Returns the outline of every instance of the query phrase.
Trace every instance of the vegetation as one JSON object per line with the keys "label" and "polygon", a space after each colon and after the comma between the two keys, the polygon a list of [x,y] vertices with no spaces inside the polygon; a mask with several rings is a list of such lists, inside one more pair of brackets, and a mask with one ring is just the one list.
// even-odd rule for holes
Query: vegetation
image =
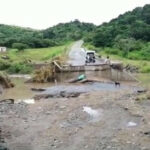
{"label": "vegetation", "polygon": [[63,24],[62,23],[55,26],[47,29],[45,30],[35,30],[28,28],[24,28],[13,26],[11,26],[0,24],[0,46],[5,46],[11,48],[16,48],[20,50],[22,45],[24,49],[28,47],[29,48],[42,48],[51,47],[55,46],[62,45],[67,42],[80,39],[89,32],[93,31],[93,30],[97,27],[92,24],[88,23],[82,23],[77,20],[71,22]]}
{"label": "vegetation", "polygon": [[49,67],[42,67],[41,69],[37,70],[34,72],[32,82],[40,83],[44,83],[49,82],[54,80],[54,78],[53,67],[51,66],[47,66]]}
{"label": "vegetation", "polygon": [[92,43],[94,46],[99,47],[111,47],[115,46],[118,42],[127,45],[126,49],[131,51],[133,50],[137,50],[141,48],[141,45],[138,43],[142,42],[142,44],[145,42],[150,42],[150,5],[145,5],[143,8],[139,7],[130,12],[125,13],[124,15],[120,15],[118,18],[114,19],[108,23],[104,23],[100,26],[98,26],[96,30],[93,33],[93,34],[90,33],[89,37],[86,37],[85,40]]}
{"label": "vegetation", "polygon": [[81,39],[88,33],[93,31],[96,27],[95,25],[88,23],[83,23],[77,20],[75,20],[75,21],[67,23],[61,23],[51,28],[49,28],[43,31],[43,34],[44,38],[48,38],[52,39],[51,38],[58,42],[58,41],[62,40],[60,41],[71,41],[69,40],[73,41]]}
{"label": "vegetation", "polygon": [[[31,49],[27,49],[23,51],[18,52],[18,50],[17,49],[13,49],[9,50],[5,53],[0,53],[0,70],[4,70],[10,73],[20,73],[24,74],[27,73],[31,73],[33,69],[33,65],[36,64],[45,62],[51,60],[56,57],[64,55],[62,56],[64,56],[69,48],[72,44],[73,43],[69,42],[62,46],[57,46],[49,48],[45,48]],[[3,55],[8,57],[8,59],[2,59],[2,57]]]}
{"label": "vegetation", "polygon": [[13,43],[12,46],[12,48],[17,49],[20,51],[28,48],[29,47],[25,44],[21,43]]}
{"label": "vegetation", "polygon": [[[124,57],[124,52],[118,49],[109,47],[103,47],[105,48],[100,47],[96,47],[90,44],[87,43],[83,45],[88,49],[91,49],[96,51],[100,57],[101,56],[107,57],[109,54],[110,58],[110,59],[114,60],[118,60],[123,62],[124,66],[129,65],[127,64],[131,64],[133,66],[137,67],[141,73],[149,73],[150,71],[150,63],[149,58],[147,57],[148,59],[144,60],[141,59],[141,55],[138,55],[138,51],[137,54],[133,52],[133,53],[128,53],[128,56],[126,57]],[[135,59],[136,54],[137,56]],[[133,54],[133,56],[131,55]]]}
{"label": "vegetation", "polygon": [[87,45],[93,49],[94,49],[99,53],[104,53],[108,55],[115,55],[119,56],[120,59],[125,60],[132,60],[131,63],[134,59],[134,62],[138,62],[137,60],[142,60],[148,65],[141,66],[139,62],[141,72],[150,72],[150,68],[149,64],[150,58],[150,5],[146,5],[142,8],[140,7],[136,8],[132,11],[119,16],[118,18],[112,20],[108,23],[105,23],[100,26],[96,27],[98,28],[92,32],[87,36],[85,38],[86,43],[88,43]]}
{"label": "vegetation", "polygon": [[[136,62],[135,64],[139,67],[141,72],[150,72],[149,62],[150,60],[150,5],[146,5],[143,7],[139,7],[134,9],[134,10],[121,15],[117,18],[112,20],[108,23],[104,23],[101,25],[96,27],[95,25],[88,23],[84,23],[77,20],[67,23],[61,23],[53,27],[43,30],[35,30],[28,28],[23,28],[19,27],[0,24],[0,46],[5,46],[12,49],[5,54],[11,59],[7,60],[0,59],[0,70],[6,70],[13,73],[26,73],[31,72],[33,63],[36,62],[46,61],[60,55],[66,51],[70,43],[69,42],[75,41],[83,38],[87,46],[91,49],[95,49],[98,53],[103,54],[112,55],[114,58],[115,54],[118,58],[128,62]],[[145,65],[141,65],[141,60]]]}

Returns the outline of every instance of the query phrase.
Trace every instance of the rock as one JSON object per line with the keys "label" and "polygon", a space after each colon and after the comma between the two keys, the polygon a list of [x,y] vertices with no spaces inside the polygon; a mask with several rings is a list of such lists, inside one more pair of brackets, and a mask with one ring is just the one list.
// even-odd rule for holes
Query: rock
{"label": "rock", "polygon": [[5,100],[1,100],[0,103],[1,103],[14,104],[14,99],[3,99]]}
{"label": "rock", "polygon": [[49,115],[52,113],[49,111],[48,111],[44,114]]}
{"label": "rock", "polygon": [[123,70],[123,64],[120,62],[111,62],[111,66],[113,69],[122,70]]}
{"label": "rock", "polygon": [[2,59],[6,60],[11,59],[7,56],[1,56]]}
{"label": "rock", "polygon": [[43,99],[54,98],[74,98],[80,96],[81,92],[71,92],[61,91],[60,93],[56,94],[39,94],[34,96],[34,99],[37,100]]}
{"label": "rock", "polygon": [[46,90],[47,89],[37,88],[31,88],[32,91],[41,92]]}
{"label": "rock", "polygon": [[128,64],[123,68],[127,71],[129,71],[133,73],[138,73],[139,71],[138,67],[130,65],[131,64]]}
{"label": "rock", "polygon": [[51,94],[37,94],[39,95],[35,95],[33,98],[36,100],[44,99],[53,98],[55,96]]}
{"label": "rock", "polygon": [[144,132],[144,135],[150,136],[150,131],[146,131],[148,132]]}
{"label": "rock", "polygon": [[137,93],[143,93],[147,92],[147,90],[143,88],[139,89],[138,88]]}

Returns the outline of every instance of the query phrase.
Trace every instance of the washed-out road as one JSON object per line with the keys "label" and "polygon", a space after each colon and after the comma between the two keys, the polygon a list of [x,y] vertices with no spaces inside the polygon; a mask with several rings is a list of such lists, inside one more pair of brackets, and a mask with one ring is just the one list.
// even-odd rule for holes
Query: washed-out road
{"label": "washed-out road", "polygon": [[[69,53],[69,59],[68,64],[69,64],[73,66],[82,66],[86,65],[85,60],[86,62],[86,52],[85,48],[82,48],[82,46],[84,42],[81,40],[76,42],[75,42],[71,48],[70,52]],[[94,63],[92,63],[92,65],[97,64],[102,64],[104,63],[104,59],[99,59],[96,55],[96,62]]]}
{"label": "washed-out road", "polygon": [[80,66],[85,65],[86,56],[85,53],[84,49],[82,47],[83,41],[82,40],[77,42],[76,42],[72,47],[69,53],[69,59],[68,63],[72,65],[73,66]]}
{"label": "washed-out road", "polygon": [[[31,103],[21,102],[13,104],[5,102],[0,103],[0,150],[150,150],[150,99],[144,95],[149,93],[137,93],[134,86],[132,85],[127,88],[120,88],[114,86],[115,90],[108,90],[90,91],[74,97],[66,98],[62,93],[62,97],[53,97],[45,99],[42,98],[36,101],[30,100]],[[69,56],[71,57],[70,61],[72,65],[81,65],[85,63],[81,58],[81,50],[76,49],[82,46],[82,41],[79,41],[73,46]],[[76,91],[82,84],[76,84]],[[29,87],[28,83],[23,85],[24,86]],[[87,83],[89,87],[93,83]],[[41,94],[36,92],[35,91],[34,95]],[[62,89],[63,93],[66,89]],[[142,96],[144,99],[140,100]]]}

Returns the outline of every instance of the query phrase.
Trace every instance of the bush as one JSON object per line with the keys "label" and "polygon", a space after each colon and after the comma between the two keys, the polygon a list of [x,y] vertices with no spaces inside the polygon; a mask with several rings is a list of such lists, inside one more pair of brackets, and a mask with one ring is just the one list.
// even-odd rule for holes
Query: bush
{"label": "bush", "polygon": [[4,70],[8,69],[11,65],[11,63],[7,61],[1,60],[0,61],[0,70]]}
{"label": "bush", "polygon": [[107,54],[118,55],[120,54],[120,50],[111,48],[105,48],[105,51]]}
{"label": "bush", "polygon": [[16,73],[27,74],[32,72],[32,66],[24,64],[14,63],[16,64],[13,64],[9,67],[7,71],[10,73]]}
{"label": "bush", "polygon": [[143,73],[150,73],[150,66],[142,66],[140,72]]}
{"label": "bush", "polygon": [[17,49],[20,51],[28,48],[28,45],[27,44],[19,43],[13,43],[12,48]]}
{"label": "bush", "polygon": [[139,53],[135,51],[135,52],[128,53],[128,58],[134,60],[140,60],[141,58],[141,57],[140,53]]}

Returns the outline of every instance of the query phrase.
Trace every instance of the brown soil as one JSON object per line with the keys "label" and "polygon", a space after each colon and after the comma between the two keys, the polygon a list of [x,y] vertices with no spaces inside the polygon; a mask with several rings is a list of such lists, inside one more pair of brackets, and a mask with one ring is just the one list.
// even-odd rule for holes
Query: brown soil
{"label": "brown soil", "polygon": [[[150,100],[136,101],[137,94],[133,91],[123,90],[118,92],[96,92],[83,94],[76,98],[52,98],[44,100],[44,99],[38,101],[34,104],[28,105],[24,103],[16,104],[2,104],[0,108],[0,124],[1,138],[3,141],[2,145],[6,147],[10,150],[54,150],[52,149],[61,150],[78,150],[76,149],[85,150],[83,149],[92,150],[150,150],[150,131],[149,127],[150,121],[150,110],[149,108],[150,104]],[[90,107],[100,113],[97,119],[95,119],[86,112],[82,111],[84,106]],[[127,126],[130,121],[136,123],[136,126],[131,127]]]}

